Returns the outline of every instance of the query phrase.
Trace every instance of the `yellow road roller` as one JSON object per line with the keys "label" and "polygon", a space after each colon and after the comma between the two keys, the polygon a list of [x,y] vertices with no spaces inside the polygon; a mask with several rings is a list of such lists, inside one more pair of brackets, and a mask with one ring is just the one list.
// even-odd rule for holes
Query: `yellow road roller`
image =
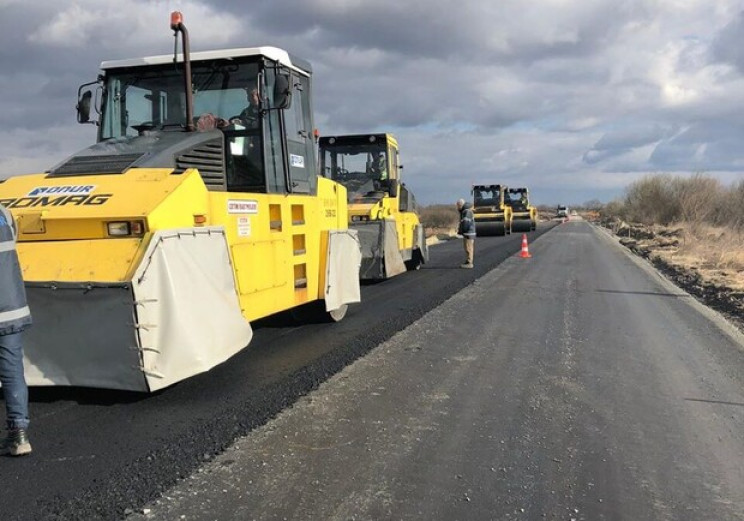
{"label": "yellow road roller", "polygon": [[413,193],[401,180],[398,142],[391,133],[347,135],[320,137],[319,144],[322,174],[327,177],[345,186],[347,190],[350,225],[359,235],[363,257],[359,276],[363,280],[383,280],[408,270],[419,269],[428,259],[428,250],[423,227],[419,220],[417,206]]}
{"label": "yellow road roller", "polygon": [[479,184],[472,187],[473,205],[473,211],[476,228],[476,234],[479,236],[498,235],[502,236],[511,234],[512,230],[512,208],[505,203],[505,194],[508,189],[505,185],[493,184],[487,185],[483,184]]}
{"label": "yellow road roller", "polygon": [[529,191],[525,186],[518,188],[509,188],[505,193],[505,202],[512,210],[512,230],[515,232],[527,232],[536,230],[538,219],[538,211],[536,207],[530,204]]}
{"label": "yellow road roller", "polygon": [[187,32],[178,12],[170,18],[175,37],[182,34],[182,54],[102,62],[100,79],[79,88],[78,121],[98,125],[98,142],[43,173],[13,177],[0,183],[0,202],[12,212],[19,231],[18,251],[34,321],[25,338],[26,378],[32,386],[66,385],[151,392],[212,368],[248,345],[252,336],[251,321],[294,307],[311,308],[329,322],[342,319],[349,304],[360,300],[358,273],[362,257],[356,232],[348,229],[347,194],[343,184],[318,176],[311,106],[311,67],[307,62],[273,46],[190,53]]}

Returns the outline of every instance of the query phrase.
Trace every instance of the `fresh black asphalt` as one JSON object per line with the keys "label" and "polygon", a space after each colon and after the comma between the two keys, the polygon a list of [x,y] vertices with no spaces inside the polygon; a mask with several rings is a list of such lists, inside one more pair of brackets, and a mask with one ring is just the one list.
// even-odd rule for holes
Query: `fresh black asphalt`
{"label": "fresh black asphalt", "polygon": [[[420,270],[362,288],[362,303],[352,307],[342,323],[295,325],[289,317],[280,317],[255,325],[254,340],[248,348],[220,366],[153,395],[146,395],[86,389],[47,388],[31,390],[31,406],[33,455],[24,459],[0,458],[0,520],[119,519],[152,500],[229,446],[233,441],[266,422],[353,361],[362,356],[519,251],[522,236],[477,238],[474,270],[458,269],[463,256],[461,240],[454,240],[431,247],[431,261]],[[547,223],[528,235],[532,241],[553,227]]]}

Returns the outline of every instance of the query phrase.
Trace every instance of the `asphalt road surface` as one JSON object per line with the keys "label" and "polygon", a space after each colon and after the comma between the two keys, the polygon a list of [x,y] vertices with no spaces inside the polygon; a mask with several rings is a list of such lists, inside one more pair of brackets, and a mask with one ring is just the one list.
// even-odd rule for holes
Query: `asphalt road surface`
{"label": "asphalt road surface", "polygon": [[[600,230],[582,222],[562,224],[532,243],[530,260],[513,256],[333,377],[272,420],[243,437],[160,498],[128,516],[133,520],[204,520],[285,519],[360,520],[398,519],[485,520],[503,519],[618,520],[735,520],[744,518],[744,352],[743,336],[626,252]],[[415,279],[416,287],[432,275],[443,285],[457,275],[440,267]]]}
{"label": "asphalt road surface", "polygon": [[[31,404],[33,456],[25,458],[0,458],[0,520],[122,519],[128,511],[137,511],[209,461],[240,437],[252,432],[359,357],[366,354],[520,250],[521,234],[508,237],[478,238],[474,270],[458,269],[464,257],[461,241],[450,241],[431,248],[431,261],[420,271],[406,273],[387,281],[362,287],[363,304],[353,305],[343,322],[335,324],[293,325],[287,316],[256,324],[252,345],[219,367],[153,395],[66,388],[31,389]],[[550,229],[552,225],[544,225],[528,236],[533,240]]]}

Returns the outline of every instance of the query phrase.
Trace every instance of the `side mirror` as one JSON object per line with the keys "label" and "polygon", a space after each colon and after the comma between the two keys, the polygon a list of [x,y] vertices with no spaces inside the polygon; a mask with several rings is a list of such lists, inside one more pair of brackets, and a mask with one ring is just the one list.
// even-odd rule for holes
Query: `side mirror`
{"label": "side mirror", "polygon": [[388,188],[388,195],[391,197],[397,197],[398,195],[398,186],[399,181],[396,179],[389,179],[388,182],[389,183]]}
{"label": "side mirror", "polygon": [[79,123],[90,123],[90,115],[92,95],[92,91],[88,90],[79,95],[78,105],[76,105],[77,113],[77,119]]}
{"label": "side mirror", "polygon": [[291,103],[291,98],[290,79],[288,75],[278,74],[276,77],[274,87],[274,104],[273,108],[282,109],[286,109],[290,107]]}

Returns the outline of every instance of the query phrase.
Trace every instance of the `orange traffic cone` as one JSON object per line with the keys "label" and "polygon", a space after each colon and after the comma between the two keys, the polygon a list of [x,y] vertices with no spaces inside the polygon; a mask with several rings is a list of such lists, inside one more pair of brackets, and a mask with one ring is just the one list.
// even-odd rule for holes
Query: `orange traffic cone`
{"label": "orange traffic cone", "polygon": [[530,258],[531,256],[529,252],[528,247],[527,235],[523,234],[522,240],[522,244],[520,256],[522,258]]}

